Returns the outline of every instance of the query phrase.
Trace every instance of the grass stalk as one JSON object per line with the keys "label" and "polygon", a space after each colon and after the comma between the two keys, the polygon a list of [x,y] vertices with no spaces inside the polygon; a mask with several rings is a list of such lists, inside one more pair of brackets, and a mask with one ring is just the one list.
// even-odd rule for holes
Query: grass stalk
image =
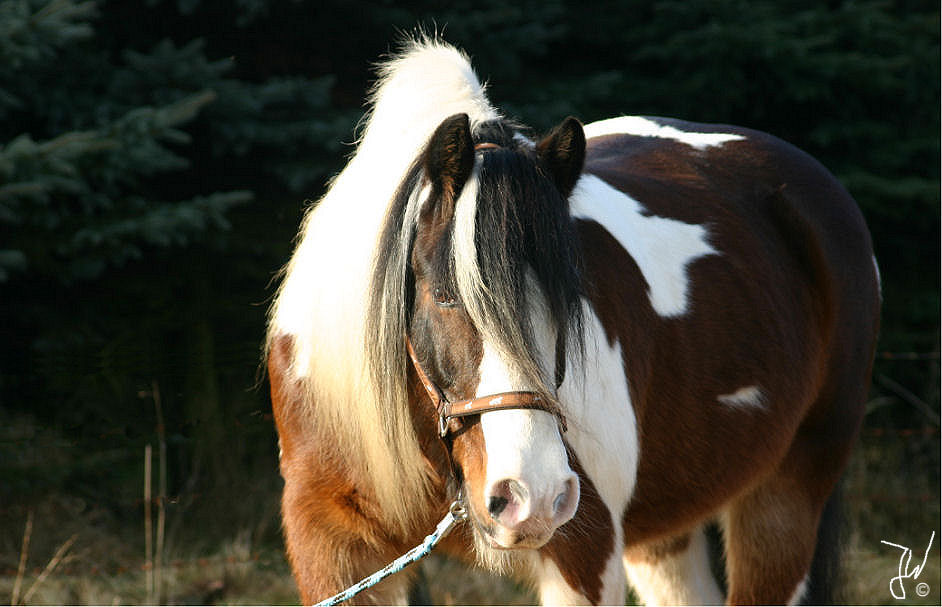
{"label": "grass stalk", "polygon": [[51,559],[27,592],[23,598],[23,604],[28,603],[35,592],[45,579],[53,572],[63,559],[77,538],[77,534],[74,534],[59,547]]}
{"label": "grass stalk", "polygon": [[16,577],[11,595],[10,605],[14,606],[18,604],[19,596],[25,572],[28,556],[29,545],[31,537],[33,524],[34,512],[32,508],[28,513],[24,531]]}
{"label": "grass stalk", "polygon": [[153,546],[152,519],[152,445],[146,444],[144,454],[144,495],[145,557],[145,577],[146,599],[147,604],[154,604]]}
{"label": "grass stalk", "polygon": [[167,495],[167,449],[166,436],[159,386],[155,379],[152,384],[152,397],[154,402],[157,425],[158,445],[159,450],[158,457],[158,484],[157,523],[155,545],[154,566],[156,603],[160,604],[162,593],[162,571],[165,536],[166,509]]}

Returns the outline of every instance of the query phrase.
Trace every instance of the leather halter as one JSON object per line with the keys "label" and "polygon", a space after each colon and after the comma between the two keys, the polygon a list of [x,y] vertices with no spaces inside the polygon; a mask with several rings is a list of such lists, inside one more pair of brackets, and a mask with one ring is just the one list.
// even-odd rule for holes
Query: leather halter
{"label": "leather halter", "polygon": [[552,414],[558,418],[562,432],[566,432],[567,428],[564,416],[551,404],[536,392],[524,391],[511,391],[451,402],[440,388],[433,382],[420,363],[412,345],[410,337],[406,336],[406,344],[409,355],[418,376],[439,415],[439,434],[444,438],[448,433],[448,424],[450,420],[493,411],[512,409],[533,409],[542,410]]}
{"label": "leather halter", "polygon": [[[435,408],[439,418],[439,434],[443,439],[448,436],[448,422],[452,420],[493,411],[513,409],[532,409],[545,411],[557,417],[562,432],[566,432],[567,428],[565,417],[553,404],[547,402],[539,393],[530,391],[509,391],[452,402],[427,374],[417,357],[410,338],[407,334],[405,338],[408,353],[418,376]],[[474,145],[475,152],[480,152],[503,149],[501,145],[491,142],[481,142]]]}

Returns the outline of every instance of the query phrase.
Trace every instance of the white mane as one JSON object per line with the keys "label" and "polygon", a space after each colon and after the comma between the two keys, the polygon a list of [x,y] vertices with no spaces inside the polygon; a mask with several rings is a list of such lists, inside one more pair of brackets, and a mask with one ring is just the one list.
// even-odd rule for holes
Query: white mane
{"label": "white mane", "polygon": [[320,435],[334,437],[357,477],[371,484],[380,503],[402,531],[408,528],[412,504],[427,494],[429,473],[412,428],[405,395],[379,394],[370,377],[364,333],[375,264],[374,254],[389,206],[407,170],[442,120],[456,113],[468,113],[473,124],[498,118],[467,58],[451,46],[427,39],[411,42],[402,54],[381,66],[365,130],[354,156],[303,220],[299,243],[290,261],[270,315],[268,341],[285,334],[295,338],[291,376],[303,381],[307,419],[316,420]]}

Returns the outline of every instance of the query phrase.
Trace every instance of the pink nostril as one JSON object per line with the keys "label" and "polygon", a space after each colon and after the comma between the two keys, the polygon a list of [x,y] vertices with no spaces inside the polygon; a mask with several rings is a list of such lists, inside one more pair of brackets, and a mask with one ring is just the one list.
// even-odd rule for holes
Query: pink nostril
{"label": "pink nostril", "polygon": [[563,510],[569,498],[569,491],[564,491],[558,495],[554,501],[553,509],[554,515],[562,510]]}
{"label": "pink nostril", "polygon": [[580,494],[578,477],[574,475],[564,482],[563,490],[555,497],[553,504],[553,520],[556,525],[560,525],[571,519],[574,515],[577,508]]}
{"label": "pink nostril", "polygon": [[496,519],[504,510],[509,500],[507,498],[499,496],[491,496],[488,505],[488,510],[492,517]]}
{"label": "pink nostril", "polygon": [[528,493],[524,486],[512,479],[505,479],[494,484],[487,499],[487,506],[489,514],[496,520],[503,517],[512,521],[516,521],[523,507],[528,502]]}

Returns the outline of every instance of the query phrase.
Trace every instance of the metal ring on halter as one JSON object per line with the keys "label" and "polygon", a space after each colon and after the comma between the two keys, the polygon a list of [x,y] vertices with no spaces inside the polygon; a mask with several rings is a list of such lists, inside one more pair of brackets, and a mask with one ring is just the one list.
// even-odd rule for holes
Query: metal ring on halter
{"label": "metal ring on halter", "polygon": [[449,512],[458,522],[466,520],[468,517],[468,512],[464,505],[463,492],[459,491],[458,498],[450,504]]}

